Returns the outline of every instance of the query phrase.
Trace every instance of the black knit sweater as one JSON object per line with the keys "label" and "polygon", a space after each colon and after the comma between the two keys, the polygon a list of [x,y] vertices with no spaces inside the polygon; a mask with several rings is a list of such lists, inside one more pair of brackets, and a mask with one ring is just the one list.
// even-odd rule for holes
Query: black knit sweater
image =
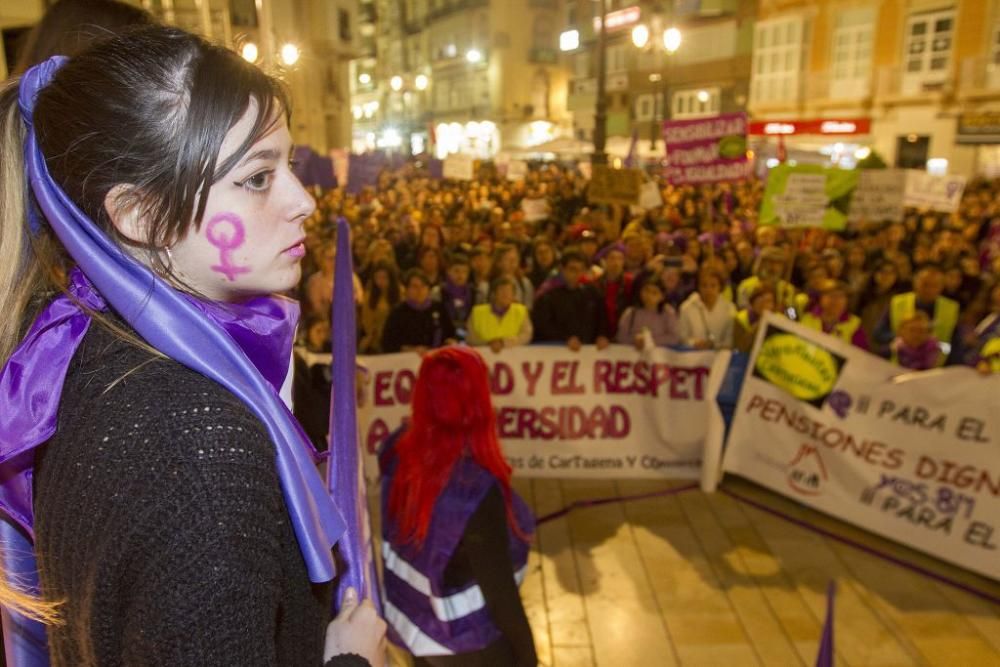
{"label": "black knit sweater", "polygon": [[[274,448],[262,424],[238,399],[216,383],[172,361],[158,359],[118,339],[96,323],[92,325],[70,367],[62,395],[57,433],[38,455],[35,476],[36,546],[44,595],[63,600],[64,625],[49,628],[50,651],[54,667],[91,665],[208,666],[320,666],[332,587],[311,585],[285,508],[276,471]],[[364,659],[342,655],[327,663],[341,667],[368,665]]]}

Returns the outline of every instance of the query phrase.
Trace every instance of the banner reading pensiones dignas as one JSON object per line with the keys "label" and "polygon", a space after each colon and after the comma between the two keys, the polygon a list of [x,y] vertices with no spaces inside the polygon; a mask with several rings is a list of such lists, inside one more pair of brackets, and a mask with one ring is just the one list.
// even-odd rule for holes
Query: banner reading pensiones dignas
{"label": "banner reading pensiones dignas", "polygon": [[726,449],[724,470],[750,479],[812,507],[994,579],[1000,579],[1000,410],[1000,376],[982,377],[966,367],[900,375],[897,367],[833,338],[771,315],[762,326],[747,372]]}
{"label": "banner reading pensiones dignas", "polygon": [[[728,361],[728,353],[698,352],[674,352],[663,348],[641,353],[630,347],[614,345],[602,351],[588,346],[576,353],[562,346],[531,346],[506,349],[496,355],[487,348],[478,348],[491,370],[492,392],[502,446],[511,465],[519,475],[527,477],[662,478],[667,477],[698,478],[709,421],[722,419],[714,400]],[[372,450],[409,415],[409,404],[420,361],[415,353],[362,357],[362,363],[370,370],[366,394],[367,411],[361,433],[362,443]]]}
{"label": "banner reading pensiones dignas", "polygon": [[750,165],[747,155],[747,118],[745,113],[732,113],[709,118],[671,121],[664,121],[662,130],[667,154],[667,165],[664,174],[673,185],[739,180],[748,177]]}

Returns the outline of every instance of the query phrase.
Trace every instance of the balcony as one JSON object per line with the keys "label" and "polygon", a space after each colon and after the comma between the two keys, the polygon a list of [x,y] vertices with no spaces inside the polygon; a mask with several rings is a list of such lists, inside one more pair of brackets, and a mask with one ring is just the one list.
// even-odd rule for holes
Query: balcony
{"label": "balcony", "polygon": [[983,56],[964,59],[961,63],[959,77],[960,86],[959,91],[959,98],[966,99],[1000,97],[1000,64],[995,63],[991,58]]}
{"label": "balcony", "polygon": [[359,24],[364,24],[366,23],[373,24],[377,22],[377,13],[375,5],[372,3],[367,4],[360,4],[358,8],[358,20]]}
{"label": "balcony", "polygon": [[875,93],[878,100],[883,103],[896,104],[922,103],[939,101],[954,92],[955,83],[953,77],[937,74],[932,77],[921,73],[916,74],[906,73],[901,66],[881,67],[876,72]]}
{"label": "balcony", "polygon": [[556,64],[558,61],[558,53],[555,49],[547,48],[534,48],[529,51],[529,61],[536,64]]}
{"label": "balcony", "polygon": [[464,10],[488,6],[490,0],[452,0],[442,6],[429,10],[426,17],[426,22],[429,23]]}
{"label": "balcony", "polygon": [[842,108],[846,106],[870,106],[874,88],[871,78],[863,79],[834,79],[828,71],[816,73],[810,73],[805,79],[805,96],[804,100],[807,106],[817,109],[836,107]]}

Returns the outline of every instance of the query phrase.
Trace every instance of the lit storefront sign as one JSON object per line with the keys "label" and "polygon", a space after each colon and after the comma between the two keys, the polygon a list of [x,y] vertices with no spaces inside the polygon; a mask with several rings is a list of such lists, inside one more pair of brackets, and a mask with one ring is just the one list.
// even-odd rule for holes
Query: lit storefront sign
{"label": "lit storefront sign", "polygon": [[500,142],[499,128],[493,122],[485,120],[480,122],[472,121],[463,124],[455,122],[438,124],[435,128],[434,136],[436,147],[436,156],[442,159],[451,153],[460,153],[467,154],[482,158],[492,157],[499,150]]}
{"label": "lit storefront sign", "polygon": [[870,133],[872,121],[868,118],[859,118],[857,119],[827,119],[754,121],[749,124],[749,134],[768,136],[795,135],[866,135]]}
{"label": "lit storefront sign", "polygon": [[[606,30],[609,32],[624,28],[638,22],[640,18],[641,14],[639,6],[633,6],[607,13],[606,16]],[[601,18],[598,16],[593,19],[594,32],[599,32],[601,28]]]}
{"label": "lit storefront sign", "polygon": [[1000,144],[1000,112],[992,111],[963,113],[959,116],[956,139],[956,143],[963,144]]}

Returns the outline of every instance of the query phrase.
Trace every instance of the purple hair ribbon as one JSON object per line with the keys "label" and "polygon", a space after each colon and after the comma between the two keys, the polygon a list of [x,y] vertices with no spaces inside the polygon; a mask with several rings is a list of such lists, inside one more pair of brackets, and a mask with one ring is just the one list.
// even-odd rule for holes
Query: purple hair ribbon
{"label": "purple hair ribbon", "polygon": [[[252,336],[237,342],[225,326],[187,296],[177,292],[111,242],[91,220],[86,217],[52,179],[35,137],[32,116],[36,97],[67,59],[58,55],[28,70],[21,79],[19,102],[27,130],[25,157],[28,180],[43,216],[98,295],[133,327],[140,336],[166,356],[223,385],[246,405],[264,424],[276,448],[276,468],[289,517],[311,581],[328,582],[337,573],[331,549],[344,531],[344,521],[314,465],[311,445],[273,386],[249,358],[261,350],[241,349],[240,344],[252,346]],[[15,667],[41,667],[49,664],[43,626],[4,609],[4,630],[9,664]],[[18,585],[37,585],[37,569],[30,537],[13,516],[0,522],[0,532],[5,540],[5,575]],[[18,480],[30,483],[33,455],[25,449],[19,435],[0,426],[0,456],[15,466],[0,469],[0,481],[5,493],[18,493]],[[14,377],[10,388],[49,401],[61,386],[40,393],[31,382],[30,370],[8,363],[3,370]],[[64,323],[85,321],[71,316],[52,331],[79,343],[86,331]],[[256,344],[265,348],[269,341],[259,340]],[[36,229],[40,221],[33,217],[32,226]]]}
{"label": "purple hair ribbon", "polygon": [[378,609],[380,605],[371,546],[371,535],[366,496],[360,463],[355,391],[356,351],[356,335],[353,271],[349,224],[342,216],[337,222],[337,242],[332,315],[332,381],[330,427],[330,451],[327,480],[330,494],[343,513],[347,525],[344,538],[337,545],[344,566],[338,581],[334,605],[339,607],[348,587],[354,588],[361,598],[371,598]]}

